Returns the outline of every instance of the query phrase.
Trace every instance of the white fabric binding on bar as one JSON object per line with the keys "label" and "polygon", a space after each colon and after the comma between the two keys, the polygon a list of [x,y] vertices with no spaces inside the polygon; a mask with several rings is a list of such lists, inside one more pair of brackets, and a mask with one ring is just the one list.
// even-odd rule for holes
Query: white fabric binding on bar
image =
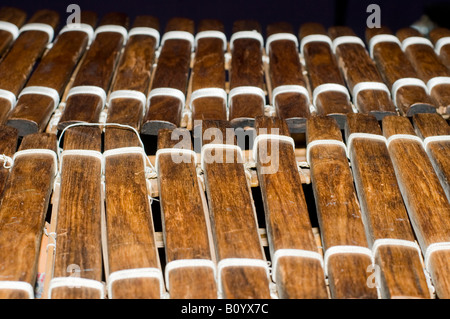
{"label": "white fabric binding on bar", "polygon": [[212,269],[213,270],[214,278],[216,278],[216,267],[215,263],[211,260],[207,259],[181,259],[179,260],[174,260],[168,263],[165,268],[165,279],[167,290],[170,291],[169,282],[169,276],[171,271],[177,269],[191,267],[207,267]]}
{"label": "white fabric binding on bar", "polygon": [[372,255],[372,250],[366,247],[349,245],[338,245],[329,248],[325,251],[324,262],[324,270],[326,275],[328,275],[328,261],[331,256],[338,254],[361,254],[370,257],[371,261],[373,260]]}
{"label": "white fabric binding on bar", "polygon": [[5,21],[0,21],[0,30],[3,30],[8,32],[11,33],[14,42],[18,36],[19,34],[19,29],[15,24]]}
{"label": "white fabric binding on bar", "polygon": [[441,76],[439,77],[435,77],[429,80],[426,85],[427,85],[428,91],[430,95],[431,93],[433,88],[437,85],[446,84],[450,84],[450,77]]}
{"label": "white fabric binding on bar", "polygon": [[56,288],[65,287],[74,287],[95,289],[100,291],[100,299],[105,299],[105,288],[103,283],[99,281],[95,280],[82,278],[78,277],[56,277],[51,279],[48,290],[48,299],[51,299],[52,290]]}
{"label": "white fabric binding on bar", "polygon": [[47,96],[53,99],[54,107],[55,110],[59,105],[60,99],[59,92],[52,88],[40,86],[28,86],[30,87],[25,87],[18,96],[19,100],[22,95],[30,94],[34,94]]}
{"label": "white fabric binding on bar", "polygon": [[15,153],[13,157],[13,164],[17,158],[23,155],[51,155],[54,162],[54,167],[55,171],[54,175],[56,176],[58,173],[58,163],[57,154],[53,150],[47,149],[25,149],[27,150],[22,150]]}
{"label": "white fabric binding on bar", "polygon": [[154,88],[156,89],[152,89],[148,95],[147,100],[147,104],[149,107],[151,98],[155,96],[169,96],[174,97],[178,99],[182,102],[182,109],[184,109],[185,103],[186,98],[183,92],[177,89],[171,88]]}
{"label": "white fabric binding on bar", "polygon": [[147,27],[133,27],[128,33],[128,39],[133,36],[136,35],[144,35],[154,37],[156,41],[155,42],[155,48],[158,48],[159,46],[160,39],[160,35],[159,31],[153,28]]}
{"label": "white fabric binding on bar", "polygon": [[310,164],[310,154],[311,150],[314,146],[321,145],[336,145],[342,147],[346,153],[347,155],[347,148],[345,144],[341,141],[331,139],[327,139],[325,140],[315,140],[307,144],[306,152],[306,156],[308,164]]}
{"label": "white fabric binding on bar", "polygon": [[197,33],[195,37],[195,47],[199,46],[198,45],[198,40],[205,38],[217,38],[222,40],[223,44],[223,50],[226,51],[227,49],[227,38],[225,34],[223,32],[214,30],[209,30],[207,31],[202,31]]}
{"label": "white fabric binding on bar", "polygon": [[103,155],[101,152],[92,150],[74,149],[72,150],[63,150],[60,155],[60,171],[62,171],[63,158],[68,155],[83,156],[87,156],[96,158],[101,161],[102,167],[102,173],[104,170],[103,164],[104,165]]}
{"label": "white fabric binding on bar", "polygon": [[24,291],[28,294],[28,298],[30,299],[34,299],[34,289],[32,285],[27,282],[21,281],[2,281],[4,280],[0,281],[0,289],[5,289],[20,290]]}
{"label": "white fabric binding on bar", "polygon": [[383,142],[385,144],[387,143],[387,139],[384,136],[376,134],[364,133],[351,133],[348,137],[346,142],[347,148],[347,157],[351,159],[351,151],[353,140],[357,138],[361,138],[374,140]]}
{"label": "white fabric binding on bar", "polygon": [[402,44],[401,41],[395,36],[394,35],[386,34],[379,34],[372,37],[369,42],[369,47],[370,57],[373,58],[373,50],[376,44],[386,42],[390,42],[397,43],[401,48]]}
{"label": "white fabric binding on bar", "polygon": [[433,45],[431,41],[426,38],[419,36],[412,36],[414,37],[409,37],[403,40],[402,43],[402,50],[405,52],[409,45],[421,44],[431,46],[429,47],[433,48]]}
{"label": "white fabric binding on bar", "polygon": [[334,52],[336,55],[336,50],[339,45],[344,44],[358,44],[365,48],[365,44],[364,43],[359,37],[355,36],[342,36],[335,38],[332,43],[333,54]]}
{"label": "white fabric binding on bar", "polygon": [[127,40],[128,36],[128,32],[126,28],[122,26],[118,25],[103,25],[98,27],[97,27],[94,34],[94,41],[96,37],[99,33],[109,32],[118,33],[119,33],[122,35],[123,39],[123,44],[125,44]]}
{"label": "white fabric binding on bar", "polygon": [[225,90],[221,88],[216,88],[210,87],[212,88],[204,88],[196,90],[191,93],[190,100],[191,110],[192,108],[192,102],[196,99],[206,97],[216,97],[221,98],[223,99],[225,104],[227,104],[227,94]]}
{"label": "white fabric binding on bar", "polygon": [[277,282],[276,273],[277,266],[278,264],[278,259],[284,257],[299,257],[304,258],[315,259],[319,261],[323,269],[324,265],[324,261],[322,256],[320,253],[313,251],[298,249],[278,249],[274,254],[272,258],[272,278],[274,282]]}
{"label": "white fabric binding on bar", "polygon": [[450,250],[450,242],[437,242],[439,243],[434,243],[429,245],[426,249],[424,256],[425,268],[428,272],[429,271],[429,267],[430,259],[431,255],[436,252],[446,250]]}
{"label": "white fabric binding on bar", "polygon": [[265,94],[263,90],[261,88],[253,86],[241,86],[231,89],[228,95],[228,105],[230,108],[231,104],[232,98],[237,95],[247,94],[252,95],[256,95],[260,96],[264,104],[265,104]]}
{"label": "white fabric binding on bar", "polygon": [[422,87],[428,94],[428,89],[425,83],[421,80],[417,78],[402,78],[395,81],[392,86],[391,95],[395,105],[397,105],[396,98],[397,91],[401,88],[405,86],[417,86]]}
{"label": "white fabric binding on bar", "polygon": [[[110,156],[120,155],[124,155],[137,154],[142,156],[144,168],[146,166],[147,162],[146,157],[147,159],[147,155],[142,147],[120,147],[122,148],[117,148],[108,150],[103,153],[103,161],[106,161],[106,158]],[[105,165],[105,164],[106,163],[102,164]]]}
{"label": "white fabric binding on bar", "polygon": [[275,99],[278,94],[287,93],[298,93],[303,95],[307,98],[308,104],[310,101],[309,91],[304,87],[299,85],[280,85],[282,86],[278,86],[272,90],[272,105],[275,106]]}
{"label": "white fabric binding on bar", "polygon": [[440,55],[440,52],[443,46],[450,44],[450,37],[443,37],[436,41],[435,46],[435,51],[438,56]]}
{"label": "white fabric binding on bar", "polygon": [[162,272],[159,268],[137,268],[135,269],[128,269],[116,271],[112,273],[108,276],[107,284],[108,298],[112,300],[112,287],[113,283],[120,280],[140,278],[154,278],[159,280],[160,284],[160,294],[162,298],[164,291],[164,282]]}
{"label": "white fabric binding on bar", "polygon": [[47,33],[48,37],[48,43],[51,43],[53,39],[54,35],[54,31],[53,27],[47,24],[41,23],[28,23],[21,27],[20,32],[19,30],[20,33],[28,31],[39,31]]}
{"label": "white fabric binding on bar", "polygon": [[144,93],[134,90],[119,90],[112,92],[109,96],[108,103],[109,103],[114,99],[120,98],[131,99],[135,99],[140,101],[142,105],[142,112],[145,116],[147,101],[147,99]]}
{"label": "white fabric binding on bar", "polygon": [[269,55],[270,51],[270,44],[275,41],[282,40],[286,40],[294,42],[296,47],[298,48],[298,41],[297,37],[293,34],[289,33],[277,33],[268,37],[265,44],[266,54]]}
{"label": "white fabric binding on bar", "polygon": [[10,91],[2,89],[0,89],[0,98],[2,98],[8,100],[10,103],[10,109],[12,109],[15,107],[17,99],[15,95],[15,94]]}
{"label": "white fabric binding on bar", "polygon": [[94,38],[94,30],[92,26],[88,24],[80,23],[70,23],[72,24],[68,24],[62,28],[59,34],[64,34],[62,33],[68,32],[77,31],[86,33],[88,36],[88,44],[89,46],[92,42]]}
{"label": "white fabric binding on bar", "polygon": [[242,162],[244,158],[242,150],[239,146],[235,145],[225,144],[216,144],[210,143],[212,144],[207,144],[202,146],[201,153],[201,167],[204,172],[205,168],[204,166],[205,162],[205,155],[204,155],[207,149],[208,150],[219,148],[221,149],[237,151],[238,155],[238,157],[241,156],[241,160]]}
{"label": "white fabric binding on bar", "polygon": [[99,96],[102,100],[102,105],[105,105],[107,97],[106,91],[101,88],[102,87],[94,86],[75,86],[77,87],[72,87],[69,91],[66,98],[66,102],[68,100],[70,96],[75,95],[84,94],[91,95],[95,95]]}
{"label": "white fabric binding on bar", "polygon": [[197,164],[195,151],[187,149],[175,148],[163,148],[165,149],[160,149],[156,152],[155,159],[155,167],[158,172],[159,162],[159,158],[161,155],[170,154],[175,154],[179,156],[180,156],[180,154],[186,155],[190,155],[194,157],[194,162],[195,166]]}
{"label": "white fabric binding on bar", "polygon": [[316,100],[318,96],[322,93],[332,91],[340,92],[345,94],[350,101],[351,98],[347,88],[344,86],[340,84],[334,83],[326,83],[318,86],[314,89],[313,94],[313,105],[316,106]]}
{"label": "white fabric binding on bar", "polygon": [[357,102],[357,98],[358,94],[362,91],[369,90],[380,90],[385,91],[388,95],[390,98],[390,91],[386,84],[379,82],[358,82],[354,87],[352,93],[353,100],[353,104],[358,108]]}
{"label": "white fabric binding on bar", "polygon": [[189,42],[191,46],[191,50],[194,51],[195,49],[195,40],[194,35],[186,31],[169,31],[164,34],[161,41],[161,47],[163,47],[166,40],[185,40]]}
{"label": "white fabric binding on bar", "polygon": [[263,140],[273,139],[278,141],[278,143],[281,142],[286,142],[292,145],[294,152],[295,150],[295,143],[292,137],[284,135],[272,134],[259,134],[261,135],[257,135],[253,142],[253,158],[255,162],[257,161],[258,147],[259,143]]}
{"label": "white fabric binding on bar", "polygon": [[402,139],[417,141],[418,142],[423,146],[423,142],[421,138],[415,135],[407,134],[394,134],[387,139],[386,144],[388,148],[392,141]]}
{"label": "white fabric binding on bar", "polygon": [[264,44],[264,40],[261,34],[255,30],[251,31],[242,31],[236,32],[231,36],[230,43],[230,50],[232,51],[234,47],[234,41],[240,39],[245,39],[243,38],[249,39],[253,39],[259,41],[261,49],[262,49]]}
{"label": "white fabric binding on bar", "polygon": [[378,239],[373,243],[372,248],[373,259],[375,260],[375,257],[377,252],[380,247],[385,246],[399,246],[407,248],[411,248],[416,249],[420,257],[421,255],[421,250],[419,246],[416,242],[407,240],[396,239],[390,238],[385,238],[383,239]]}
{"label": "white fabric binding on bar", "polygon": [[450,135],[439,135],[437,136],[431,136],[424,139],[422,143],[425,150],[428,151],[428,144],[434,142],[449,142],[450,140]]}
{"label": "white fabric binding on bar", "polygon": [[305,45],[312,42],[324,42],[328,44],[329,44],[330,48],[333,46],[333,42],[332,41],[328,36],[320,34],[311,34],[313,35],[309,35],[302,38],[300,44],[300,51],[303,55],[304,47]]}

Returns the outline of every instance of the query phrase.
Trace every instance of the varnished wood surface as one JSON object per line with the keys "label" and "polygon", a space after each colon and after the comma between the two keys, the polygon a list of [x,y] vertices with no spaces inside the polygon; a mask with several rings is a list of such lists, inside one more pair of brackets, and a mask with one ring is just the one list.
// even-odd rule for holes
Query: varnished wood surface
{"label": "varnished wood surface", "polygon": [[[446,28],[440,27],[438,27],[430,31],[429,36],[430,39],[436,47],[436,45],[437,41],[442,38],[450,37],[450,30]],[[441,50],[437,53],[442,63],[450,69],[450,47],[447,43],[446,45],[442,46]]]}
{"label": "varnished wood surface", "polygon": [[[352,145],[350,146],[352,170],[367,236],[370,247],[373,247],[375,240],[388,238],[405,240],[414,242],[415,238],[396,178],[394,168],[389,156],[387,148],[384,142],[360,137],[353,140]],[[381,282],[378,282],[382,298],[430,298],[425,276],[419,255],[415,249],[411,248],[393,245],[386,245],[380,247],[375,257],[376,264],[379,269]],[[348,116],[346,131],[347,141],[350,134],[355,133],[364,133],[382,136],[381,129],[375,117],[362,114],[352,114]]]}
{"label": "varnished wood surface", "polygon": [[[222,40],[220,38],[208,37],[198,39],[191,78],[192,84],[192,92],[200,89],[209,88],[218,88],[225,89],[226,74],[225,69],[225,60]],[[196,99],[192,103],[192,121],[207,119],[214,120],[227,120],[227,116],[226,101],[220,98],[212,97],[204,97]],[[198,27],[198,32],[209,31],[215,31],[224,32],[224,26],[220,21],[214,20],[201,20]]]}
{"label": "varnished wood surface", "polygon": [[[405,53],[408,58],[411,62],[420,78],[426,83],[431,79],[435,77],[446,76],[450,76],[450,71],[440,60],[436,54],[433,47],[423,44],[414,44],[407,47]],[[429,94],[434,100],[434,102],[440,112],[447,112],[447,108],[450,102],[449,84],[443,84],[439,85],[436,85]],[[410,37],[423,37],[418,31],[412,28],[402,28],[396,32],[397,37],[402,41]]]}
{"label": "varnished wood surface", "polygon": [[[8,90],[17,96],[29,77],[36,63],[44,52],[49,39],[46,32],[29,30],[20,34],[9,51],[0,64],[0,89]],[[39,10],[26,23],[42,23],[47,24],[55,29],[59,22],[59,13],[49,10]],[[10,102],[6,99],[0,98],[0,123],[4,123],[11,108]]]}
{"label": "varnished wood surface", "polygon": [[[18,133],[16,129],[5,125],[0,125],[0,154],[12,158],[12,157],[16,150],[18,142]],[[0,198],[2,196],[6,181],[9,175],[9,170],[4,166],[8,166],[3,159],[0,162]]]}
{"label": "varnished wood surface", "polygon": [[[55,41],[52,47],[42,59],[35,70],[27,83],[26,87],[37,86],[41,86],[55,89],[61,97],[68,82],[76,66],[86,49],[88,42],[88,36],[85,32],[75,31],[61,33]],[[52,97],[36,94],[27,94],[20,97],[15,107],[8,117],[7,124],[18,129],[20,136],[43,131],[48,122],[55,107]],[[81,16],[81,22],[89,25],[95,27],[97,16],[94,12],[83,12]]]}
{"label": "varnished wood surface", "polygon": [[[166,264],[172,261],[187,259],[203,259],[215,261],[212,251],[211,233],[209,227],[209,213],[201,194],[203,191],[198,181],[194,156],[188,155],[181,155],[180,162],[172,160],[172,154],[168,153],[159,156],[158,175],[158,180],[165,247]],[[171,299],[204,299],[217,298],[217,288],[212,268],[194,266],[175,269],[169,274],[170,295]],[[190,133],[182,128],[175,130],[160,130],[158,137],[158,149],[183,148],[178,143],[182,143],[185,149],[190,149],[190,141],[180,141],[176,136],[190,137]]]}
{"label": "varnished wood surface", "polygon": [[[84,86],[97,86],[108,92],[121,51],[124,39],[121,33],[115,32],[102,32],[97,35],[81,64],[71,87]],[[100,114],[104,106],[99,96],[91,94],[77,94],[67,98],[65,107],[58,125],[58,129],[60,130],[69,125],[78,122],[98,122]],[[128,18],[125,14],[119,13],[109,13],[102,18],[99,26],[110,25],[116,25],[128,28]]]}
{"label": "varnished wood surface", "polygon": [[[304,69],[300,61],[297,47],[293,41],[287,40],[278,40],[271,42],[268,54],[270,60],[269,65],[269,74],[272,90],[279,86],[286,85],[298,85],[306,88],[306,80],[303,74]],[[277,116],[285,120],[287,123],[291,132],[304,132],[306,128],[306,120],[310,115],[309,98],[299,93],[283,93],[276,96],[274,108],[275,107]],[[293,28],[290,24],[281,22],[282,23],[274,23],[267,26],[267,38],[274,34],[287,33],[294,35]]]}
{"label": "varnished wood surface", "polygon": [[[368,247],[365,231],[360,208],[353,182],[353,180],[344,149],[340,145],[324,144],[314,146],[310,151],[311,180],[313,188],[323,248],[325,252],[332,247],[342,245]],[[333,298],[377,298],[376,288],[367,286],[368,274],[367,270],[371,263],[371,258],[362,254],[353,254],[339,253],[329,257],[328,268],[328,280],[331,294]],[[317,140],[333,140],[342,141],[341,131],[333,118],[324,116],[316,116],[307,121],[307,144]]]}
{"label": "varnished wood surface", "polygon": [[[253,86],[264,90],[264,79],[262,59],[262,49],[259,41],[251,38],[242,38],[234,41],[234,46],[231,52],[232,57],[231,61],[230,78],[230,89],[242,86]],[[254,125],[254,118],[259,115],[264,115],[265,100],[264,103],[259,96],[251,94],[240,94],[231,99],[229,107],[229,120],[231,125],[235,127],[245,127]],[[251,20],[238,20],[233,23],[233,33],[244,31],[253,31],[261,33],[261,27],[258,22]]]}
{"label": "varnished wood surface", "polygon": [[[336,57],[340,68],[346,80],[346,81],[351,94],[355,85],[361,82],[375,82],[384,83],[376,67],[375,63],[370,57],[366,49],[359,44],[349,43],[340,44],[336,49]],[[358,111],[365,114],[371,114],[375,116],[380,120],[385,116],[396,114],[395,107],[387,92],[380,90],[372,90],[368,89],[360,92],[357,98]],[[328,33],[332,40],[341,36],[355,36],[355,34],[350,28],[337,26],[329,28]]]}
{"label": "varnished wood surface", "polygon": [[[101,161],[95,157],[80,155],[68,155],[63,158],[61,170],[61,179],[60,192],[56,230],[56,247],[54,261],[53,277],[77,277],[101,281],[103,272],[101,238]],[[64,150],[88,150],[101,151],[101,130],[97,127],[72,127],[65,131],[64,138]],[[69,284],[68,286],[53,288],[51,295],[51,299],[93,299],[100,298],[99,290]]]}
{"label": "varnished wood surface", "polygon": [[[342,75],[335,57],[330,46],[325,42],[316,41],[318,42],[310,42],[305,45],[302,52],[308,74],[309,81],[312,91],[320,85],[330,83],[339,84],[346,87],[345,81]],[[316,104],[315,106],[319,115],[328,115],[334,118],[342,130],[345,127],[346,113],[353,112],[351,102],[344,93],[333,91],[328,91],[318,95]],[[312,35],[322,35],[327,36],[327,32],[323,25],[316,23],[306,23],[301,25],[299,32],[299,38],[301,41],[304,37]]]}
{"label": "varnished wood surface", "polygon": [[[417,78],[419,77],[413,66],[404,53],[399,44],[392,42],[380,42],[373,47],[373,58],[385,82],[391,90],[394,83],[398,80],[404,78]],[[401,115],[411,116],[417,113],[428,113],[437,112],[432,100],[425,89],[419,86],[402,86],[397,92],[396,96],[391,98],[397,102],[397,107]],[[374,36],[384,34],[389,35],[393,35],[392,31],[388,28],[384,26],[380,28],[366,28],[366,42],[369,43]]]}
{"label": "varnished wood surface", "polygon": [[[27,16],[26,12],[20,9],[12,7],[2,7],[0,10],[0,21],[3,21],[11,23],[15,25],[19,28],[24,24]],[[0,62],[14,41],[11,33],[5,30],[0,30]]]}
{"label": "varnished wood surface", "polygon": [[[419,244],[424,255],[430,244],[450,241],[450,204],[430,161],[420,142],[406,139],[399,139],[391,142],[389,148],[389,153],[394,166],[397,178],[408,213]],[[450,298],[450,281],[447,275],[450,270],[449,258],[450,254],[449,250],[435,252],[431,255],[429,272],[433,281],[437,296],[441,298]],[[406,117],[390,116],[383,119],[382,125],[384,137],[388,138],[396,134],[407,134],[416,136],[412,125]]]}
{"label": "varnished wood surface", "polygon": [[[205,183],[210,212],[211,226],[218,262],[228,258],[245,258],[265,260],[257,228],[256,215],[251,192],[241,159],[236,151],[224,151],[216,149],[217,154],[213,151],[205,153]],[[220,279],[223,289],[223,295],[224,299],[270,298],[269,283],[265,270],[261,267],[237,266],[224,268]],[[208,121],[202,123],[203,146],[209,143],[221,144],[226,142],[235,144],[235,139],[228,136],[225,142],[226,128],[231,128],[230,123],[223,121]]]}
{"label": "varnished wood surface", "polygon": [[[55,175],[55,162],[50,154],[28,154],[19,156],[15,160],[4,193],[0,209],[0,280],[19,281],[26,282],[34,286],[36,280],[38,261],[45,219],[53,186],[53,182]],[[38,149],[48,149],[56,152],[56,135],[43,133],[30,135],[23,139],[19,150]],[[0,299],[9,298],[13,299],[22,298],[28,298],[28,294],[21,290],[0,289]]]}
{"label": "varnished wood surface", "polygon": [[[192,48],[189,41],[182,39],[169,39],[162,46],[154,76],[151,89],[162,88],[171,88],[180,90],[186,97]],[[157,135],[160,128],[165,128],[173,129],[179,126],[181,120],[182,106],[182,102],[173,96],[156,96],[150,99],[149,108],[144,118],[141,130],[141,134],[152,135]],[[166,26],[165,32],[176,31],[185,31],[194,34],[194,21],[186,18],[171,18]]]}
{"label": "varnished wood surface", "polygon": [[[298,249],[318,252],[312,229],[301,181],[292,145],[286,142],[273,144],[269,141],[259,143],[257,163],[258,178],[264,205],[269,245],[272,256],[279,249]],[[308,299],[328,298],[325,282],[324,271],[319,261],[307,258],[291,256],[284,256],[278,260],[278,268],[271,271],[276,272],[279,298]],[[262,117],[257,117],[255,124],[256,132],[267,134],[276,134],[289,136],[289,129],[286,122],[280,118]],[[275,128],[278,132],[272,132]]]}

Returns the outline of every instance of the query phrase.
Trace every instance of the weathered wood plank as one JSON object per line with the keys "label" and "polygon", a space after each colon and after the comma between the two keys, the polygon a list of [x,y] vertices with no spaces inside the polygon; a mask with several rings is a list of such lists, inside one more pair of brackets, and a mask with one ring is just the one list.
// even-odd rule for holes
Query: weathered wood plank
{"label": "weathered wood plank", "polygon": [[[16,129],[5,125],[0,125],[0,154],[11,158],[15,152],[17,148],[18,140],[18,133]],[[7,179],[9,175],[9,169],[7,168],[8,164],[3,157],[0,161],[0,198],[1,198]]]}
{"label": "weathered wood plank", "polygon": [[[11,7],[2,7],[0,10],[0,21],[8,22],[13,24],[20,29],[20,28],[25,22],[27,16],[26,12],[20,9]],[[5,30],[0,30],[0,61],[4,57],[8,50],[10,48],[14,41],[13,35],[9,32]]]}

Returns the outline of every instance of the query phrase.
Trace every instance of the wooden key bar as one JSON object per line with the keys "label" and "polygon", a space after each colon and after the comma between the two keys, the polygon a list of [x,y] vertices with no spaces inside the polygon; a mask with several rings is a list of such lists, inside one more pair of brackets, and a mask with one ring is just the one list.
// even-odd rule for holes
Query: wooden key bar
{"label": "wooden key bar", "polygon": [[395,106],[391,100],[389,88],[385,84],[374,62],[370,57],[361,39],[357,37],[353,31],[349,28],[336,26],[329,29],[328,33],[333,41],[333,45],[338,64],[346,80],[349,89],[352,95],[353,103],[359,113],[375,115],[379,121],[385,116],[396,114]]}
{"label": "wooden key bar", "polygon": [[15,107],[8,117],[7,124],[18,129],[20,136],[43,131],[47,124],[53,111],[58,107],[59,101],[77,64],[84,53],[89,41],[89,36],[88,32],[93,32],[97,18],[96,14],[92,12],[82,12],[80,23],[87,24],[86,31],[82,31],[70,24],[63,28],[52,47],[42,59],[19,96],[17,103]]}
{"label": "wooden key bar", "polygon": [[272,136],[271,139],[264,140],[264,134],[277,134],[283,138],[290,137],[287,123],[280,118],[266,117],[256,117],[255,127],[260,137],[256,151],[258,178],[266,215],[266,226],[271,254],[273,279],[277,284],[279,298],[307,299],[328,298],[322,264],[322,256],[318,251],[314,237],[295,157],[293,145],[285,140],[277,140],[277,136]]}
{"label": "wooden key bar", "polygon": [[82,61],[70,90],[67,94],[65,102],[66,104],[58,125],[58,129],[61,130],[68,125],[79,122],[84,122],[95,123],[99,121],[100,114],[106,102],[106,98],[120,54],[127,37],[128,18],[125,14],[119,13],[109,13],[102,18],[100,23],[95,32],[95,38]]}
{"label": "wooden key bar", "polygon": [[152,83],[151,90],[148,97],[147,112],[144,118],[141,133],[148,135],[157,135],[160,128],[166,128],[173,129],[180,126],[182,113],[186,101],[186,97],[191,59],[191,55],[194,50],[194,21],[184,18],[171,18],[166,26],[165,33],[161,41],[161,49],[158,60]]}
{"label": "wooden key bar", "polygon": [[435,51],[438,56],[439,56],[440,60],[446,67],[450,69],[450,48],[449,44],[450,34],[450,30],[442,27],[438,27],[430,31],[429,35],[430,39],[434,45]]}
{"label": "wooden key bar", "polygon": [[2,90],[0,94],[0,123],[4,123],[8,114],[14,107],[17,96],[25,84],[38,60],[44,52],[48,44],[52,42],[53,38],[53,33],[59,21],[59,13],[49,10],[40,10],[33,15],[26,25],[22,27],[20,34],[9,51],[0,64],[0,89]]}
{"label": "wooden key bar", "polygon": [[21,299],[34,298],[34,287],[36,280],[38,263],[45,220],[53,187],[53,182],[57,172],[56,135],[43,133],[26,136],[22,141],[19,151],[15,153],[14,162],[4,193],[0,209],[0,298]]}
{"label": "wooden key bar", "polygon": [[396,34],[400,41],[402,41],[402,48],[408,58],[411,62],[421,80],[425,82],[428,88],[428,92],[433,99],[439,113],[446,113],[447,109],[450,104],[450,95],[449,91],[450,83],[450,70],[443,64],[435,53],[433,45],[431,41],[424,37],[416,30],[412,28],[404,28],[397,31]]}
{"label": "wooden key bar", "polygon": [[267,34],[266,53],[269,57],[269,76],[272,89],[272,100],[269,104],[273,105],[276,111],[276,115],[286,121],[291,132],[296,133],[300,132],[304,133],[306,128],[306,120],[310,115],[310,104],[309,93],[303,73],[303,67],[301,64],[298,51],[298,41],[296,37],[293,33],[293,29],[290,24],[281,22],[267,25]]}
{"label": "wooden key bar", "polygon": [[353,111],[349,93],[335,57],[332,51],[331,39],[327,36],[326,29],[321,24],[315,23],[306,23],[301,25],[299,32],[299,37],[301,41],[301,49],[308,75],[310,85],[313,92],[313,98],[312,102],[319,115],[328,115],[334,118],[342,130],[345,126],[346,114],[354,112]]}
{"label": "wooden key bar", "polygon": [[438,297],[443,299],[450,298],[450,280],[448,276],[450,269],[450,204],[443,189],[419,137],[415,133],[413,127],[407,118],[395,116],[390,116],[383,119],[382,124],[384,136],[388,139],[388,149],[407,210],[420,247],[424,256],[425,267],[431,276]]}
{"label": "wooden key bar", "polygon": [[17,8],[9,7],[2,7],[0,10],[0,62],[12,44],[16,39],[18,37],[20,28],[24,23],[26,19],[26,13],[22,10]]}
{"label": "wooden key bar", "polygon": [[[175,299],[203,299],[218,298],[218,293],[215,278],[215,258],[209,222],[209,214],[203,190],[199,183],[196,171],[196,158],[195,153],[191,152],[191,143],[189,130],[181,129],[173,130],[160,130],[158,137],[157,170],[166,257],[166,284],[170,290],[170,298]],[[184,153],[177,153],[173,151],[183,148]]]}
{"label": "wooden key bar", "polygon": [[214,20],[201,20],[198,27],[198,31],[196,35],[196,51],[191,78],[192,82],[192,91],[190,100],[192,111],[192,121],[208,119],[215,120],[227,120],[227,95],[225,89],[226,74],[225,69],[225,59],[224,54],[227,49],[227,41],[224,32],[224,26],[220,21]]}
{"label": "wooden key bar", "polygon": [[269,283],[269,275],[265,258],[258,231],[255,209],[251,192],[243,165],[243,158],[239,148],[235,148],[236,138],[230,124],[225,121],[214,121],[204,120],[202,124],[202,165],[205,176],[205,183],[210,212],[211,226],[218,265],[217,276],[219,291],[225,299],[235,299],[250,298],[263,299],[270,298]]}
{"label": "wooden key bar", "polygon": [[448,199],[450,200],[450,167],[449,163],[450,153],[450,141],[448,137],[450,134],[450,127],[444,118],[438,114],[418,114],[413,117],[414,127],[417,135],[424,139],[424,145],[433,166],[440,180]]}
{"label": "wooden key bar", "polygon": [[230,43],[231,57],[230,79],[229,106],[229,118],[230,124],[234,127],[252,127],[254,124],[254,118],[259,115],[264,115],[264,107],[266,103],[264,88],[264,76],[262,60],[263,46],[263,39],[261,33],[261,27],[258,22],[251,20],[240,20],[234,22]]}
{"label": "wooden key bar", "polygon": [[375,287],[369,287],[367,281],[369,274],[368,270],[372,263],[371,258],[371,252],[368,246],[362,216],[344,146],[340,129],[335,120],[326,116],[317,116],[309,119],[307,123],[307,155],[311,170],[311,180],[314,193],[323,248],[325,253],[325,271],[327,272],[330,290],[332,298],[377,298],[377,292]]}
{"label": "wooden key bar", "polygon": [[436,112],[436,107],[428,94],[426,85],[419,77],[413,66],[402,50],[400,40],[394,36],[389,28],[384,26],[380,28],[366,28],[366,42],[369,43],[369,50],[385,82],[391,91],[393,101],[401,115],[407,116],[411,116],[418,113],[429,113]]}
{"label": "wooden key bar", "polygon": [[0,125],[0,198],[2,197],[3,191],[7,180],[9,175],[9,167],[12,163],[10,162],[17,148],[18,140],[18,133],[16,129],[5,125]]}
{"label": "wooden key bar", "polygon": [[377,120],[372,115],[358,114],[348,114],[346,133],[347,146],[350,156],[352,170],[368,241],[374,255],[376,267],[367,274],[375,273],[375,283],[380,289],[381,298],[431,298],[420,257],[420,250],[415,242],[415,236],[410,223],[386,144]]}
{"label": "wooden key bar", "polygon": [[101,221],[102,201],[102,186],[101,177],[102,173],[101,131],[98,127],[83,127],[72,127],[66,130],[63,136],[64,150],[60,157],[60,176],[61,174],[59,205],[57,213],[56,236],[56,247],[55,251],[53,275],[48,288],[48,295],[50,299],[96,299],[104,297],[104,287],[101,281],[103,272],[102,257]]}

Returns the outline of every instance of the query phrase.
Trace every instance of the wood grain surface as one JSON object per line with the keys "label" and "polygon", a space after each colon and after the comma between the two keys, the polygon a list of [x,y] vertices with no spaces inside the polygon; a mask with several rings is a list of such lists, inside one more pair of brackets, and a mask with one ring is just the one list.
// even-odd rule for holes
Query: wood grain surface
{"label": "wood grain surface", "polygon": [[[16,150],[18,143],[18,133],[16,129],[5,125],[0,125],[0,154],[12,158]],[[5,162],[5,158],[0,161],[0,197],[1,199],[6,182],[10,172],[8,168],[5,168],[9,165]]]}
{"label": "wood grain surface", "polygon": [[[12,7],[2,7],[0,10],[0,21],[11,23],[15,25],[19,28],[25,23],[27,15],[26,12],[20,9]],[[0,30],[0,61],[4,57],[8,50],[14,42],[13,35],[9,32],[5,30]]]}

